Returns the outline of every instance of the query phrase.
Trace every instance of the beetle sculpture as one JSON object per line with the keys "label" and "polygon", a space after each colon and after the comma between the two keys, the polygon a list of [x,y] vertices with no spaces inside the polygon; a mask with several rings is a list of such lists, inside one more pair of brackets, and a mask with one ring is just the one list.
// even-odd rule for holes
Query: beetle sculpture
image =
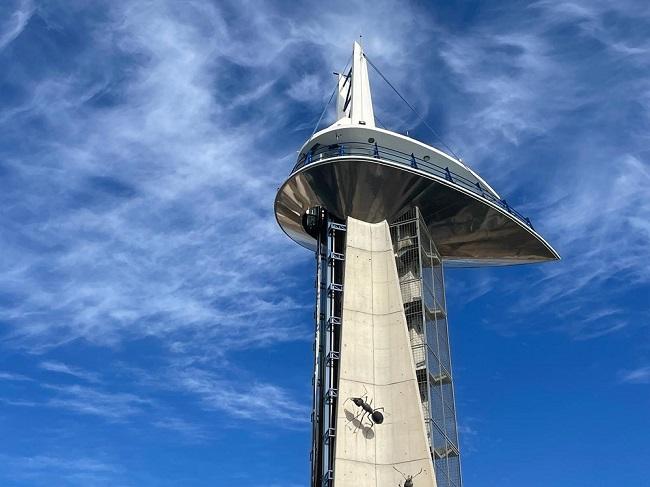
{"label": "beetle sculpture", "polygon": [[413,479],[419,475],[423,472],[423,469],[420,469],[420,470],[417,474],[413,475],[406,475],[395,467],[393,466],[394,469],[401,474],[404,478],[404,483],[399,482],[399,487],[412,487],[414,486]]}

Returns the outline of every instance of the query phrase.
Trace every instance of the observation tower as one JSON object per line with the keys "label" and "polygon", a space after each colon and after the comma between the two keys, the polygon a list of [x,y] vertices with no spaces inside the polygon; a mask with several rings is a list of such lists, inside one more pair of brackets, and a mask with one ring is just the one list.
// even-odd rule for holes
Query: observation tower
{"label": "observation tower", "polygon": [[354,44],[350,70],[339,75],[337,91],[337,121],[313,135],[302,147],[296,164],[275,198],[275,216],[281,228],[295,242],[316,253],[316,289],[311,468],[311,487],[403,487],[461,487],[460,459],[444,285],[443,265],[469,266],[521,264],[559,260],[559,255],[535,230],[530,221],[512,208],[492,187],[462,161],[434,147],[404,135],[376,127],[368,75],[368,61],[359,43]]}

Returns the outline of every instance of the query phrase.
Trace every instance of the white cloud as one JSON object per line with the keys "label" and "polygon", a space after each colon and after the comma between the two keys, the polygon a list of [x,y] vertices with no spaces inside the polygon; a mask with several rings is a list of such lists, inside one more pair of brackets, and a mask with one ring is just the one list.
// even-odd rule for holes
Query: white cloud
{"label": "white cloud", "polygon": [[[87,49],[71,54],[76,71],[22,82],[29,94],[24,102],[0,114],[4,135],[29,141],[32,134],[19,128],[30,120],[39,120],[49,131],[30,142],[40,149],[10,158],[11,169],[23,186],[10,218],[16,219],[5,235],[6,254],[0,288],[18,289],[17,298],[0,312],[0,318],[12,324],[9,343],[39,353],[80,339],[96,345],[117,347],[122,341],[152,335],[178,350],[224,350],[306,339],[312,333],[310,324],[293,322],[296,311],[311,307],[311,289],[297,290],[288,275],[312,261],[305,252],[284,237],[272,216],[274,193],[294,162],[295,150],[303,140],[290,131],[295,122],[285,110],[291,96],[270,89],[283,82],[294,97],[319,109],[323,94],[331,88],[329,72],[341,66],[360,31],[376,59],[413,51],[406,32],[387,28],[416,22],[406,7],[395,14],[387,1],[367,10],[363,3],[347,5],[344,14],[322,7],[328,26],[320,14],[298,24],[259,5],[232,4],[228,14],[247,18],[245,23],[226,23],[219,4],[159,2],[111,3],[109,20],[93,24]],[[351,8],[366,12],[355,22],[346,22]],[[415,61],[410,56],[394,57],[396,68]],[[318,60],[296,75],[295,63]],[[38,217],[16,224],[25,211]],[[8,236],[20,235],[19,244]],[[115,72],[115,60],[123,67]]]}
{"label": "white cloud", "polygon": [[30,378],[21,374],[19,374],[8,372],[0,372],[0,380],[11,381],[31,381],[34,380]]}
{"label": "white cloud", "polygon": [[[215,44],[223,40],[218,13],[202,6],[188,12],[215,22],[178,23],[164,7],[136,3],[124,11],[116,5],[115,22],[104,26],[95,34],[100,52],[111,53],[116,47],[148,60],[137,65],[121,90],[125,102],[106,109],[87,108],[87,101],[102,96],[114,80],[79,90],[96,66],[95,52],[82,55],[80,62],[85,68],[75,77],[48,79],[33,87],[33,99],[18,112],[41,117],[53,126],[53,140],[44,142],[49,152],[40,165],[30,169],[32,178],[73,196],[76,191],[100,203],[60,209],[65,202],[36,190],[22,200],[24,207],[60,206],[54,211],[45,211],[44,220],[21,229],[28,239],[41,243],[54,242],[64,250],[56,255],[27,254],[23,249],[12,249],[15,258],[2,283],[7,286],[20,281],[31,286],[20,305],[3,313],[7,320],[24,325],[15,329],[15,340],[29,340],[34,348],[56,346],[81,337],[94,343],[111,345],[129,336],[146,335],[163,336],[179,328],[220,330],[254,343],[253,330],[261,330],[260,336],[292,337],[292,325],[279,323],[283,313],[301,307],[287,296],[273,321],[260,321],[275,301],[274,288],[262,282],[284,265],[266,254],[301,253],[283,239],[270,214],[275,187],[291,162],[268,161],[266,173],[257,170],[264,155],[255,145],[270,129],[264,118],[248,120],[243,128],[234,128],[224,113],[228,106],[215,101],[213,85],[220,59]],[[249,306],[224,312],[219,303],[256,302],[267,307],[261,311]],[[51,270],[47,284],[34,275],[34,269],[45,266]],[[80,123],[84,125],[84,137],[77,137]]]}
{"label": "white cloud", "polygon": [[186,439],[191,441],[198,442],[204,441],[209,438],[203,427],[176,417],[166,417],[153,421],[153,426],[179,434]]}
{"label": "white cloud", "polygon": [[72,376],[90,382],[99,382],[100,380],[98,374],[65,364],[65,363],[53,361],[46,361],[39,364],[40,368],[51,372],[55,372]]}
{"label": "white cloud", "polygon": [[482,31],[470,36],[449,35],[441,48],[440,55],[453,74],[452,80],[458,82],[466,97],[463,101],[468,105],[450,103],[449,108],[453,115],[454,136],[461,139],[462,153],[469,164],[481,167],[483,159],[489,158],[492,166],[497,165],[498,170],[492,173],[500,175],[499,187],[517,178],[512,177],[513,173],[525,169],[518,166],[518,160],[505,160],[501,157],[494,157],[494,153],[502,146],[518,146],[525,137],[544,134],[555,127],[566,113],[580,103],[575,94],[576,88],[571,82],[573,75],[570,67],[560,64],[552,54],[552,46],[540,35],[529,29],[505,31],[494,31],[491,25],[490,30]]}
{"label": "white cloud", "polygon": [[578,27],[584,36],[598,40],[608,49],[617,54],[634,57],[638,55],[640,60],[650,52],[650,43],[644,34],[635,36],[634,32],[621,22],[611,22],[612,18],[636,21],[646,20],[650,19],[650,9],[646,6],[634,1],[623,1],[614,3],[597,0],[567,2],[563,1],[557,2],[545,0],[537,2],[530,7],[541,13],[541,22],[549,26],[560,25],[574,25]]}
{"label": "white cloud", "polygon": [[195,368],[189,368],[179,373],[175,379],[176,386],[198,396],[206,409],[221,411],[238,418],[264,423],[268,426],[279,426],[284,427],[305,424],[309,421],[309,413],[305,405],[291,397],[286,390],[271,384],[254,381],[247,383],[236,383],[222,379],[207,371]]}
{"label": "white cloud", "polygon": [[85,455],[59,455],[50,453],[30,456],[13,456],[0,454],[0,459],[3,465],[3,479],[20,480],[21,484],[26,481],[31,485],[51,485],[54,481],[60,485],[77,485],[81,486],[96,485],[131,485],[124,482],[122,478],[123,470],[120,466],[102,459],[92,458]]}
{"label": "white cloud", "polygon": [[287,91],[287,94],[292,98],[300,102],[318,105],[322,96],[321,87],[326,84],[321,81],[318,76],[310,74],[302,77],[297,81],[293,83]]}
{"label": "white cloud", "polygon": [[650,366],[642,366],[642,367],[632,370],[625,371],[621,372],[621,381],[626,383],[641,384],[646,384],[650,383]]}
{"label": "white cloud", "polygon": [[[311,288],[298,289],[295,271],[311,264],[310,256],[286,239],[271,216],[274,192],[288,172],[303,135],[291,131],[298,122],[285,112],[289,96],[314,108],[330,90],[330,71],[340,69],[360,32],[369,56],[423,113],[439,93],[426,83],[424,74],[435,67],[424,62],[424,53],[438,53],[451,80],[465,98],[444,99],[449,131],[469,164],[486,171],[499,191],[525,193],[527,208],[539,216],[539,228],[566,258],[559,265],[541,266],[534,278],[535,300],[524,305],[527,312],[561,299],[571,320],[581,319],[587,309],[602,313],[612,307],[599,297],[608,278],[648,283],[647,259],[648,168],[633,146],[623,149],[600,133],[579,132],[570,144],[556,148],[556,157],[544,164],[544,184],[528,189],[534,167],[516,151],[526,142],[558,130],[569,114],[602,100],[588,86],[590,79],[562,60],[544,30],[556,20],[479,28],[472,32],[446,32],[405,5],[396,10],[391,2],[352,2],[340,10],[328,6],[296,22],[261,5],[233,4],[231,15],[246,17],[245,24],[225,22],[219,4],[160,2],[113,3],[109,21],[93,25],[88,49],[74,54],[75,71],[23,81],[29,95],[23,103],[0,114],[2,135],[19,137],[33,149],[6,160],[22,187],[6,227],[0,288],[17,290],[17,298],[0,312],[0,318],[12,327],[7,344],[38,353],[72,342],[116,348],[127,340],[149,337],[158,339],[167,353],[201,365],[232,350],[311,338],[311,322],[296,323],[295,313],[311,306]],[[244,419],[270,418],[278,423],[303,424],[307,419],[306,407],[286,389],[258,380],[244,384],[198,368],[177,377],[175,387],[194,396],[204,408]],[[137,416],[152,405],[140,395],[79,386],[52,386],[51,406],[118,421]],[[588,326],[564,327],[578,338],[595,337],[627,328],[624,321],[586,320]],[[406,127],[412,114],[378,94],[376,105]],[[493,276],[481,276],[467,289],[475,300],[496,286]],[[55,362],[57,370],[93,382],[93,373]],[[46,136],[21,130],[35,120],[49,128]],[[183,423],[159,420],[160,428],[182,430]],[[626,85],[617,89],[631,94],[648,92]],[[113,63],[117,59],[124,63],[115,73]]]}
{"label": "white cloud", "polygon": [[[557,318],[544,321],[578,339],[595,338],[637,326],[635,317],[623,312],[618,317],[592,321],[585,317],[611,309],[615,300],[623,298],[628,285],[650,286],[650,239],[644,222],[650,221],[650,200],[646,197],[650,181],[650,169],[644,156],[647,143],[647,117],[636,129],[619,136],[614,135],[629,113],[640,108],[638,94],[648,92],[647,78],[634,76],[639,64],[614,46],[631,43],[631,32],[608,30],[609,42],[603,36],[601,47],[592,47],[593,57],[574,62],[580,52],[576,38],[557,35],[560,26],[579,25],[584,36],[605,34],[588,26],[602,23],[607,12],[632,21],[648,12],[639,12],[628,3],[539,2],[529,8],[538,16],[510,23],[498,22],[478,26],[471,33],[447,34],[440,53],[465,99],[449,100],[455,136],[462,138],[460,154],[506,197],[515,194],[526,199],[524,206],[509,198],[514,207],[531,216],[534,225],[562,255],[562,262],[537,266],[529,282],[507,282],[497,287],[500,291],[516,297],[509,308],[509,321],[514,324],[525,323],[532,312],[541,319],[540,311]],[[611,66],[630,71],[631,76],[596,78],[593,73],[608,72]]]}
{"label": "white cloud", "polygon": [[0,19],[0,51],[6,47],[20,35],[27,25],[35,10],[35,9],[31,1],[27,0],[21,0],[18,6],[7,19]]}
{"label": "white cloud", "polygon": [[29,469],[36,470],[41,470],[53,468],[63,470],[79,470],[95,472],[110,472],[115,471],[115,467],[111,465],[89,458],[81,458],[73,459],[40,455],[31,457],[15,457],[10,459],[10,463],[18,463]]}
{"label": "white cloud", "polygon": [[63,409],[76,413],[98,416],[110,421],[121,422],[132,416],[143,413],[153,402],[131,393],[110,392],[84,386],[74,385],[65,386],[55,385],[45,385],[46,389],[52,390],[56,394],[44,404],[48,406]]}

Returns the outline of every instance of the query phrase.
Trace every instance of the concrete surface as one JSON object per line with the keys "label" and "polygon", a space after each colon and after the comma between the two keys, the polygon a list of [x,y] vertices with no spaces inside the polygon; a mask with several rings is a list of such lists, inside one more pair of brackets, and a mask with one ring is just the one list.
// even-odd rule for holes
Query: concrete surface
{"label": "concrete surface", "polygon": [[[335,487],[396,487],[404,484],[405,479],[395,468],[407,475],[421,474],[413,478],[413,487],[436,487],[435,477],[427,441],[425,427],[393,250],[387,222],[372,224],[348,218],[345,260],[344,300],[342,321],[339,396],[336,434]],[[375,408],[383,407],[384,423],[372,425],[369,417],[361,418],[362,409],[350,399],[362,397]]]}

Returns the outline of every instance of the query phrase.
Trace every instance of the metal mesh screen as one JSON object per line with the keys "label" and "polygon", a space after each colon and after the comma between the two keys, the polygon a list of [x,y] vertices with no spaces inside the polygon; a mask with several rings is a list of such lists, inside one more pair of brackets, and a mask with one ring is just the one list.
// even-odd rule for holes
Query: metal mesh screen
{"label": "metal mesh screen", "polygon": [[399,217],[390,227],[403,300],[422,404],[427,426],[427,431],[438,487],[462,487],[454,393],[448,333],[442,262],[417,208],[413,208]]}

